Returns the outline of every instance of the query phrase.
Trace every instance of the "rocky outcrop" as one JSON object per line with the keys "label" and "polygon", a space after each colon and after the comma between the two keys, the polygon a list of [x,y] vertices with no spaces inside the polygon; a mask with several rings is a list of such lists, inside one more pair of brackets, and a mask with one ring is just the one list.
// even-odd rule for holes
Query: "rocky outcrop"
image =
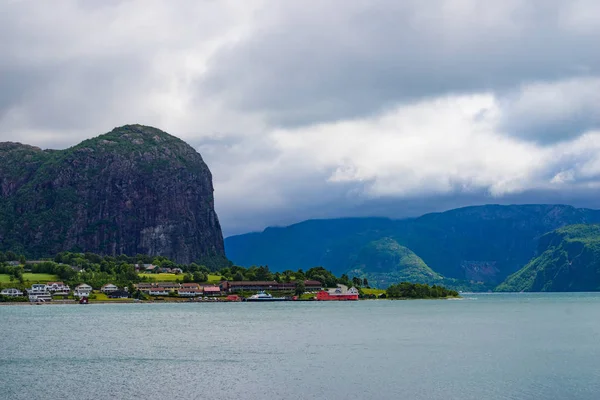
{"label": "rocky outcrop", "polygon": [[184,264],[210,257],[224,257],[222,232],[214,207],[212,176],[201,156],[188,144],[155,128],[137,125],[127,125],[63,151],[43,151],[33,147],[17,144],[0,144],[0,166],[10,162],[11,167],[0,167],[0,249],[18,251],[34,256],[50,255],[62,251],[86,251],[109,255],[134,254],[162,255]]}

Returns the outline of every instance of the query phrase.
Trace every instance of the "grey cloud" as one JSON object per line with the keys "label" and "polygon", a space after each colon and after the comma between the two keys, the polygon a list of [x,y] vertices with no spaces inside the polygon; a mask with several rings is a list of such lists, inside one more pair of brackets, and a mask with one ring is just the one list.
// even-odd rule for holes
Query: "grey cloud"
{"label": "grey cloud", "polygon": [[[447,1],[359,2],[314,2],[303,2],[304,7],[279,8],[276,17],[282,22],[268,24],[255,35],[236,46],[225,48],[213,60],[208,74],[200,84],[201,91],[208,91],[224,98],[230,104],[244,110],[265,112],[273,124],[298,125],[362,116],[378,112],[391,105],[417,98],[457,93],[503,90],[533,80],[557,80],[582,74],[595,75],[600,72],[600,53],[592,50],[596,47],[597,35],[570,31],[561,22],[568,6],[567,2],[555,1],[497,2],[495,6],[481,1],[453,3]],[[459,12],[461,5],[476,4],[475,11],[465,16]],[[498,15],[484,15],[488,9],[498,8]]]}
{"label": "grey cloud", "polygon": [[507,134],[538,142],[544,144],[567,140],[575,137],[586,131],[600,128],[600,77],[585,77],[577,79],[573,79],[550,83],[532,83],[525,85],[519,89],[499,96],[502,112],[501,130]]}
{"label": "grey cloud", "polygon": [[[597,92],[584,83],[600,80],[600,52],[595,51],[600,28],[594,23],[579,24],[568,8],[577,1],[539,0],[530,1],[370,0],[239,2],[185,1],[172,6],[159,0],[94,2],[79,0],[59,0],[30,7],[27,2],[4,2],[0,7],[0,140],[16,140],[42,147],[63,148],[126,123],[150,124],[182,137],[199,150],[213,172],[217,210],[227,234],[312,218],[368,216],[407,217],[464,205],[495,202],[567,202],[579,205],[595,206],[595,191],[576,184],[595,183],[598,177],[572,171],[574,165],[588,160],[577,152],[545,170],[539,180],[545,182],[562,173],[575,182],[563,190],[530,192],[495,199],[485,192],[463,193],[460,178],[449,194],[404,198],[372,198],[365,195],[371,182],[329,182],[334,167],[312,153],[278,147],[269,137],[279,127],[315,125],[321,122],[358,119],[422,99],[455,94],[493,92],[500,102],[499,132],[545,145],[574,137],[598,125]],[[569,100],[548,105],[545,92],[525,91],[535,82]],[[599,14],[599,5],[588,1],[587,15]],[[214,46],[217,50],[206,66],[204,61]],[[367,125],[364,134],[379,140]]]}

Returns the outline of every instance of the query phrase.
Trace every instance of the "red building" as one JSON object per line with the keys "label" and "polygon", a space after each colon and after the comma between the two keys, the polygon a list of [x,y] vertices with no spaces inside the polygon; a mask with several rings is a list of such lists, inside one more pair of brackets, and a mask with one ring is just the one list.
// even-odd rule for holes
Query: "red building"
{"label": "red building", "polygon": [[343,285],[338,285],[338,287],[334,289],[324,290],[317,293],[316,300],[321,301],[338,301],[359,300],[359,293],[357,289],[353,287],[349,289]]}

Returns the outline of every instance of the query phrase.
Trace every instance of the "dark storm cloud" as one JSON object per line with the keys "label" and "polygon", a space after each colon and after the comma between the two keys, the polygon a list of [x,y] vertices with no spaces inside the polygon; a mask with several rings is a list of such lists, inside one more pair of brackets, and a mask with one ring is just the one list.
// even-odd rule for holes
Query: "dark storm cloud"
{"label": "dark storm cloud", "polygon": [[241,109],[264,112],[274,124],[296,125],[358,117],[380,112],[391,105],[416,99],[453,93],[500,91],[532,81],[552,81],[585,75],[598,75],[600,68],[600,52],[596,52],[598,30],[580,32],[569,25],[569,2],[547,1],[514,2],[385,1],[355,2],[347,6],[326,2],[309,2],[303,7],[279,7],[275,12],[278,18],[247,40],[223,49],[212,61],[209,73],[202,81],[201,88],[227,99],[229,103]]}

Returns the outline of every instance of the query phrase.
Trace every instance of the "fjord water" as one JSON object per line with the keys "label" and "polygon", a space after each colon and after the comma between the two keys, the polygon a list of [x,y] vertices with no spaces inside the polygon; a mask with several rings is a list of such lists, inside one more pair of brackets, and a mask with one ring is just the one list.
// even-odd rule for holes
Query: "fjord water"
{"label": "fjord water", "polygon": [[333,302],[236,303],[142,304],[39,306],[0,306],[2,333],[0,337],[0,399],[59,398],[69,400],[105,398],[132,399],[365,399],[374,398],[443,399],[600,399],[600,294],[572,293],[568,294],[474,294],[457,301],[442,300]]}

